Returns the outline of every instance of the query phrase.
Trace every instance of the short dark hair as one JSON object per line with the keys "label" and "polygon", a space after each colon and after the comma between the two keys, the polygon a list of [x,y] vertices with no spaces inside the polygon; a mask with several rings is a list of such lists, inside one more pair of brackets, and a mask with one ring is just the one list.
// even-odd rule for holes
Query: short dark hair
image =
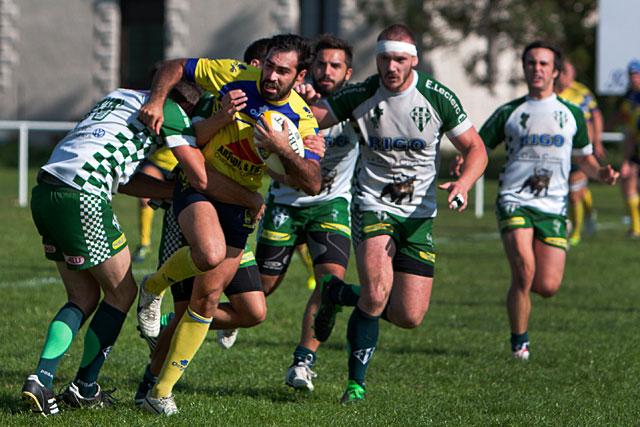
{"label": "short dark hair", "polygon": [[307,39],[297,35],[291,34],[280,34],[272,37],[268,46],[268,52],[272,50],[283,52],[296,51],[298,58],[298,62],[296,68],[298,74],[302,71],[308,69],[313,61],[312,48],[311,42]]}
{"label": "short dark hair", "polygon": [[315,41],[314,49],[316,57],[320,50],[329,49],[335,49],[344,51],[345,55],[345,63],[347,68],[351,68],[352,61],[353,51],[352,47],[346,40],[338,38],[330,34],[321,34]]}
{"label": "short dark hair", "polygon": [[250,63],[253,59],[260,61],[260,63],[263,63],[268,51],[268,46],[271,40],[270,38],[261,38],[251,43],[246,49],[244,53],[243,60],[246,63]]}
{"label": "short dark hair", "polygon": [[384,40],[396,40],[402,38],[406,38],[410,39],[413,44],[417,44],[415,35],[413,31],[403,24],[392,24],[387,27],[381,31],[377,38],[377,41]]}
{"label": "short dark hair", "polygon": [[197,84],[183,80],[180,80],[171,90],[168,95],[168,97],[182,107],[189,116],[191,116],[194,110],[196,105],[204,92],[204,89]]}
{"label": "short dark hair", "polygon": [[525,65],[525,58],[527,53],[531,50],[536,48],[540,48],[547,49],[553,52],[554,56],[554,70],[562,71],[562,67],[564,62],[562,50],[554,44],[543,40],[537,40],[528,44],[524,49],[522,56],[522,62],[523,68]]}

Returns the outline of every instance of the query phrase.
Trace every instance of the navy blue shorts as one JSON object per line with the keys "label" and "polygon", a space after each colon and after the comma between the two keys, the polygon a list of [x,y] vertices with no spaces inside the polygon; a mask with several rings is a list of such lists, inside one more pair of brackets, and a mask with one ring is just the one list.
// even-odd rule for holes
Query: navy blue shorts
{"label": "navy blue shorts", "polygon": [[176,218],[178,218],[181,211],[191,204],[198,202],[208,202],[212,204],[216,210],[225,238],[227,246],[242,249],[246,248],[245,247],[248,236],[254,231],[255,226],[247,208],[241,206],[220,202],[212,199],[203,194],[198,192],[192,188],[183,172],[181,172],[174,188],[173,211]]}

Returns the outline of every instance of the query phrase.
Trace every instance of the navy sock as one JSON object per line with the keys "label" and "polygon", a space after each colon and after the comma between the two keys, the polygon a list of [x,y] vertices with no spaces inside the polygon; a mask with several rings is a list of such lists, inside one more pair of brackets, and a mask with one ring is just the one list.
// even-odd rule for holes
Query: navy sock
{"label": "navy sock", "polygon": [[84,346],[84,351],[81,363],[74,382],[77,385],[82,396],[87,397],[94,396],[97,391],[97,386],[96,382],[99,372],[115,342],[126,318],[126,314],[112,306],[102,301],[99,306],[90,324],[85,337]]}
{"label": "navy sock", "polygon": [[41,382],[45,387],[52,388],[54,375],[61,358],[69,347],[82,324],[84,316],[80,308],[72,302],[67,302],[58,312],[50,324],[38,365],[35,372]]}
{"label": "navy sock", "polygon": [[299,344],[294,351],[293,355],[294,357],[293,361],[293,365],[297,365],[299,362],[303,362],[311,366],[315,363],[316,359],[316,354],[311,350]]}
{"label": "navy sock", "polygon": [[355,306],[359,300],[360,292],[360,287],[355,285],[348,284],[341,280],[341,286],[336,286],[331,289],[330,294],[331,300],[340,305],[345,306]]}
{"label": "navy sock", "polygon": [[527,331],[523,332],[525,333],[520,334],[516,334],[512,333],[511,336],[511,340],[510,338],[511,343],[512,351],[516,351],[516,349],[526,342],[530,341],[529,340]]}
{"label": "navy sock", "polygon": [[350,318],[347,331],[347,338],[349,355],[348,360],[349,380],[355,381],[359,384],[364,387],[366,370],[373,355],[378,338],[379,328],[379,317],[369,315],[356,306]]}

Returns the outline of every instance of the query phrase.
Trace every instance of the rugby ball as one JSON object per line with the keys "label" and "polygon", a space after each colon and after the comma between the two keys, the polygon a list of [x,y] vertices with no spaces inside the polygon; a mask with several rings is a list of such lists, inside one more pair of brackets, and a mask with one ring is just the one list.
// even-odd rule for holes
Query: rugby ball
{"label": "rugby ball", "polygon": [[[301,157],[304,157],[304,147],[303,140],[295,124],[287,117],[283,114],[272,110],[268,110],[261,115],[256,121],[256,126],[263,127],[262,120],[267,120],[275,131],[282,131],[286,120],[288,127],[288,141],[290,146],[295,153]],[[286,172],[282,163],[278,156],[260,147],[256,147],[258,155],[269,169],[278,174],[285,174]],[[254,139],[259,140],[255,131],[254,126]]]}

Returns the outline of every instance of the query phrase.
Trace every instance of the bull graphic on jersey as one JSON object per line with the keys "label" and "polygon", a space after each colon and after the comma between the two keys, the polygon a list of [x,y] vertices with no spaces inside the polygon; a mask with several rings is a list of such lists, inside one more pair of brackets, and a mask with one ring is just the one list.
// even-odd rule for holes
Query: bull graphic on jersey
{"label": "bull graphic on jersey", "polygon": [[543,190],[545,197],[548,193],[548,189],[553,171],[548,169],[540,168],[535,168],[534,174],[529,177],[523,184],[521,188],[515,193],[521,193],[524,189],[528,188],[531,193],[536,197],[540,196]]}
{"label": "bull graphic on jersey", "polygon": [[426,107],[414,107],[410,113],[410,116],[415,124],[422,133],[426,125],[430,119],[431,115]]}
{"label": "bull graphic on jersey", "polygon": [[403,199],[407,196],[409,196],[409,202],[413,201],[412,200],[414,189],[414,183],[416,179],[416,175],[415,175],[404,180],[400,178],[394,176],[394,182],[386,185],[385,186],[382,191],[380,197],[381,201],[385,195],[389,194],[392,202],[396,204],[396,205],[400,205]]}
{"label": "bull graphic on jersey", "polygon": [[331,193],[332,186],[334,182],[338,171],[326,168],[322,168],[322,177],[321,188],[319,194],[324,190],[327,189],[327,194]]}

